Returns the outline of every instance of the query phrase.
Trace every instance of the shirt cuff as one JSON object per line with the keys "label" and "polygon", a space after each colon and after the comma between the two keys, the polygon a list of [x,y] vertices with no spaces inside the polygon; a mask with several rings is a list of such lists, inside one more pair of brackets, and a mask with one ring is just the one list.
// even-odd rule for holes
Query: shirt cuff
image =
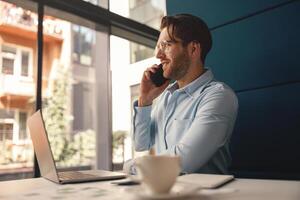
{"label": "shirt cuff", "polygon": [[134,104],[135,120],[135,124],[138,124],[139,122],[143,122],[147,120],[148,120],[151,115],[152,105],[142,107],[138,107],[137,101],[135,101]]}

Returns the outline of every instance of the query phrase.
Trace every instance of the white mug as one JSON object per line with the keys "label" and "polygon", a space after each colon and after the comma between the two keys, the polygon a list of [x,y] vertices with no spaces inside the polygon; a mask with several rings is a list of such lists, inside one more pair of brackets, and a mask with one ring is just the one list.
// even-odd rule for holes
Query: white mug
{"label": "white mug", "polygon": [[157,155],[159,156],[151,155],[140,157],[135,160],[135,165],[136,165],[139,177],[141,179],[142,183],[151,193],[156,194],[163,194],[168,193],[174,184],[176,179],[180,172],[180,158],[179,156]]}

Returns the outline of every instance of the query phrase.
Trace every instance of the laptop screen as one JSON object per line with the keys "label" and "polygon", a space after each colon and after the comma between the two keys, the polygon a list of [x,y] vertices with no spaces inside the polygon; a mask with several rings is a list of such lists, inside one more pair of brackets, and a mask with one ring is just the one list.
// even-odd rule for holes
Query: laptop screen
{"label": "laptop screen", "polygon": [[45,127],[44,122],[41,111],[39,110],[35,113],[28,119],[27,124],[29,128],[30,133],[34,148],[37,159],[41,173],[42,176],[53,181],[58,182],[58,179],[57,172],[50,145]]}

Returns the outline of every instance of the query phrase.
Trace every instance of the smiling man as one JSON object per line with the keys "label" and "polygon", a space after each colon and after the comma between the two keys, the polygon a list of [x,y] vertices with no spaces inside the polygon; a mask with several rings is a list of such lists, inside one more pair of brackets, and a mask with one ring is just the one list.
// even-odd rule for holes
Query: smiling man
{"label": "smiling man", "polygon": [[[173,16],[165,16],[161,22],[161,32],[157,43],[156,52],[156,57],[159,58],[163,66],[163,77],[176,81],[170,85],[170,81],[166,81],[162,86],[156,87],[153,83],[150,78],[151,73],[155,73],[159,65],[154,65],[148,68],[144,73],[141,82],[139,100],[134,104],[133,133],[134,144],[136,151],[144,151],[153,148],[157,154],[178,155],[181,157],[181,162],[182,172],[187,173],[204,173],[227,174],[229,165],[231,161],[229,146],[230,137],[234,126],[238,108],[238,101],[234,92],[225,84],[214,79],[212,71],[204,67],[204,63],[206,56],[210,50],[212,45],[212,40],[210,32],[206,24],[198,17],[187,14],[180,14]],[[155,105],[152,105],[154,100],[156,100]]]}

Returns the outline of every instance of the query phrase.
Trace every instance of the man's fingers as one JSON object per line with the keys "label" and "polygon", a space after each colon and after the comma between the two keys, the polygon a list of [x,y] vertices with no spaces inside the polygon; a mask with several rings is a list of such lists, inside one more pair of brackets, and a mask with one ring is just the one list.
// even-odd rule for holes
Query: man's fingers
{"label": "man's fingers", "polygon": [[160,66],[156,64],[151,67],[155,68],[157,70],[159,67]]}
{"label": "man's fingers", "polygon": [[152,80],[150,78],[151,74],[155,73],[157,71],[158,67],[159,66],[155,64],[145,70],[144,73],[144,80],[148,80],[146,81]]}
{"label": "man's fingers", "polygon": [[147,68],[146,72],[147,71],[154,73],[158,70],[156,68],[152,66],[153,67]]}
{"label": "man's fingers", "polygon": [[147,71],[151,71],[149,72],[155,73],[159,67],[159,65],[155,64],[150,67],[145,70]]}
{"label": "man's fingers", "polygon": [[148,68],[144,71],[144,75],[148,78],[146,79],[150,80],[150,75],[156,72],[157,69],[153,68],[153,66]]}
{"label": "man's fingers", "polygon": [[144,71],[144,75],[146,78],[146,80],[150,80],[150,72],[148,71]]}

